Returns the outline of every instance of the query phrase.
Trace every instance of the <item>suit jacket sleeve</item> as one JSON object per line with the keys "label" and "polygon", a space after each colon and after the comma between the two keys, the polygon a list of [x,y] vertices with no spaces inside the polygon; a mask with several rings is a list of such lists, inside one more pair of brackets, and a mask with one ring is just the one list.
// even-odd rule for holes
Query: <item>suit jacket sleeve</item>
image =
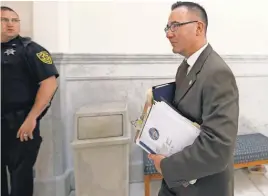
{"label": "suit jacket sleeve", "polygon": [[201,125],[201,133],[191,146],[186,147],[184,150],[162,160],[160,164],[163,176],[167,184],[171,188],[180,185],[180,182],[184,180],[189,181],[197,179],[223,171],[227,167],[228,163],[232,157],[238,129],[238,122],[239,108],[238,101],[239,97],[235,79],[232,73],[229,69],[223,69],[210,74],[205,81],[202,96],[202,118],[203,122]]}

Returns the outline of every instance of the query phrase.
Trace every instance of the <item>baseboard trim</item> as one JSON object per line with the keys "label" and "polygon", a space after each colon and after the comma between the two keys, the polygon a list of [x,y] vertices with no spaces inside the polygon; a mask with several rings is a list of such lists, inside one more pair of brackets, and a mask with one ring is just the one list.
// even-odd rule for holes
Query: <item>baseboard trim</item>
{"label": "baseboard trim", "polygon": [[69,195],[71,191],[71,179],[72,171],[71,169],[67,169],[64,174],[47,179],[35,179],[34,182],[34,196],[58,196],[56,195],[63,196],[69,196]]}

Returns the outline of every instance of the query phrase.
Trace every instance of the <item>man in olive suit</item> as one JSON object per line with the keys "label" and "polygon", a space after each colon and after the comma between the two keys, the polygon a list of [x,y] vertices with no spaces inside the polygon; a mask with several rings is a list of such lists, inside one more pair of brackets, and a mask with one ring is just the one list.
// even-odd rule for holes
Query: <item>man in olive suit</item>
{"label": "man in olive suit", "polygon": [[173,48],[173,52],[181,55],[185,58],[177,70],[176,79],[176,90],[173,104],[183,115],[189,119],[198,123],[201,128],[201,132],[199,136],[192,145],[169,157],[165,157],[161,155],[148,155],[154,162],[156,168],[163,176],[162,184],[159,192],[159,196],[234,196],[233,155],[238,129],[239,103],[239,95],[237,86],[234,75],[228,66],[207,41],[206,36],[208,21],[207,14],[203,7],[193,2],[178,2],[172,5],[172,10],[168,20],[167,28],[165,28],[166,34]]}

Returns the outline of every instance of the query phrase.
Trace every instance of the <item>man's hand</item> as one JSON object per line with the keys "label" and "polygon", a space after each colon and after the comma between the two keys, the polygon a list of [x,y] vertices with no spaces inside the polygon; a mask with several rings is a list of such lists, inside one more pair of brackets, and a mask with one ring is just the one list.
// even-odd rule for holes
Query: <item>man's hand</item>
{"label": "man's hand", "polygon": [[148,158],[153,160],[154,162],[155,167],[157,171],[161,174],[162,174],[162,172],[160,166],[161,161],[166,157],[162,155],[160,155],[156,154],[158,155],[150,154],[149,153]]}
{"label": "man's hand", "polygon": [[28,116],[23,123],[19,129],[17,134],[17,138],[21,138],[20,139],[21,142],[26,141],[28,141],[28,138],[33,139],[33,135],[32,133],[36,126],[36,118]]}

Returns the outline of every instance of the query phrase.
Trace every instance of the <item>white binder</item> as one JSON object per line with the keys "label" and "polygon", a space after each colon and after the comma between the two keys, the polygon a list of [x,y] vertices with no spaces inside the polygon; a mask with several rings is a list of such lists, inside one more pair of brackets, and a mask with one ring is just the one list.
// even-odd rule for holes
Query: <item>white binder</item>
{"label": "white binder", "polygon": [[166,157],[171,155],[182,150],[193,143],[200,133],[199,127],[196,123],[192,122],[183,116],[177,111],[164,101],[160,101],[153,104],[147,116],[143,121],[142,127],[135,139],[135,143],[141,147],[145,151],[152,154],[160,154],[166,156]]}

